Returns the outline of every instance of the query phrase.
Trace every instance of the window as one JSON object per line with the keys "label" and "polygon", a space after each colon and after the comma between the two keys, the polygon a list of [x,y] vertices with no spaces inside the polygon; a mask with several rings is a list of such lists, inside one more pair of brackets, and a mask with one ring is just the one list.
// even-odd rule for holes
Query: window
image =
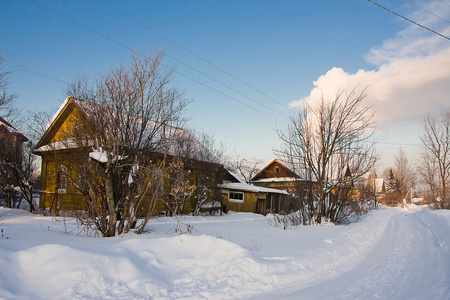
{"label": "window", "polygon": [[77,192],[82,193],[80,192],[85,192],[89,190],[89,185],[88,181],[89,175],[89,169],[87,165],[80,165],[78,171],[78,188]]}
{"label": "window", "polygon": [[163,193],[163,171],[159,168],[154,168],[156,169],[152,170],[152,183],[151,188],[152,194],[156,195],[158,197],[162,195]]}
{"label": "window", "polygon": [[174,171],[172,177],[172,190],[175,194],[179,194],[177,193],[182,190],[183,186],[183,181],[181,172],[177,170],[178,171]]}
{"label": "window", "polygon": [[275,172],[278,173],[279,173],[279,167],[277,165],[275,168]]}
{"label": "window", "polygon": [[238,192],[229,192],[229,202],[242,203],[244,202],[244,193]]}
{"label": "window", "polygon": [[65,194],[67,191],[67,166],[63,165],[64,166],[61,166],[59,171],[58,174],[58,193]]}

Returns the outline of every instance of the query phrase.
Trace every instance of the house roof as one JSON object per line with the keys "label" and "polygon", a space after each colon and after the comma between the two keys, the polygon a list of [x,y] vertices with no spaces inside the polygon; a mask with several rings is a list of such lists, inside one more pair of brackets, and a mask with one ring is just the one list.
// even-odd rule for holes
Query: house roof
{"label": "house roof", "polygon": [[240,183],[245,183],[238,175],[231,171],[226,168],[224,169],[236,180]]}
{"label": "house roof", "polygon": [[251,180],[251,182],[262,182],[260,183],[267,182],[292,182],[299,181],[299,178],[295,177],[272,177],[268,178],[264,178],[256,180]]}
{"label": "house roof", "polygon": [[269,188],[256,186],[248,184],[241,182],[234,182],[232,183],[227,183],[219,184],[218,187],[224,189],[229,190],[233,190],[245,192],[260,193],[273,193],[277,194],[290,195],[287,191]]}
{"label": "house roof", "polygon": [[[71,97],[67,97],[52,118],[48,123],[45,128],[38,142],[35,147],[35,150],[45,145],[50,145],[51,135],[56,133],[58,125],[61,125],[72,111],[74,107],[72,104],[75,100]],[[58,122],[59,119],[62,122]]]}
{"label": "house roof", "polygon": [[[273,160],[261,169],[250,181],[253,182],[263,182],[268,181],[270,182],[276,180],[279,182],[284,181],[290,181],[297,180],[301,177],[298,173],[294,171],[292,167],[288,167],[289,164],[285,162],[278,159],[273,159]],[[269,167],[275,163],[277,163],[290,172],[292,176],[282,176],[269,178],[265,177],[264,178],[260,178]]]}
{"label": "house roof", "polygon": [[0,126],[4,127],[10,135],[11,134],[17,136],[18,139],[24,142],[28,141],[28,138],[27,138],[19,131],[2,117],[0,115]]}
{"label": "house roof", "polygon": [[3,118],[0,115],[0,125],[4,125],[6,128],[11,129],[17,130],[12,126],[12,125]]}
{"label": "house roof", "polygon": [[[156,143],[164,145],[154,151],[162,153],[167,147],[169,155],[178,156],[186,156],[192,159],[217,163],[217,158],[212,154],[187,131],[181,128],[170,126],[158,126],[159,123],[149,120],[143,121],[140,117],[131,116],[133,122],[139,125],[141,121],[149,123],[149,130],[143,133],[154,136]],[[40,139],[35,148],[36,153],[44,152],[52,150],[72,149],[77,147],[77,143],[68,139],[63,141],[51,142],[52,138],[74,110],[77,108],[89,118],[91,108],[97,104],[82,100],[79,100],[71,97],[67,97],[58,110],[47,125]],[[131,117],[123,113],[112,111],[112,115],[118,114],[122,114]],[[168,134],[172,137],[168,143],[166,137]],[[191,141],[188,143],[182,143],[182,141]]]}

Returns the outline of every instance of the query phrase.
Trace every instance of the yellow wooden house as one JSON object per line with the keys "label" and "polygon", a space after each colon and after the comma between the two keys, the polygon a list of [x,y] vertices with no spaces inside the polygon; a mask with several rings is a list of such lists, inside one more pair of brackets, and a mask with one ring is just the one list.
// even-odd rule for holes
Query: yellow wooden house
{"label": "yellow wooden house", "polygon": [[284,190],[263,187],[245,183],[233,173],[229,172],[232,179],[219,185],[222,191],[224,211],[245,212],[251,212],[265,215],[268,213],[278,213],[284,211],[285,203],[290,200],[289,193]]}
{"label": "yellow wooden house", "polygon": [[[89,159],[93,159],[91,146],[80,147],[75,144],[71,135],[77,119],[84,115],[83,104],[78,100],[68,97],[50,121],[36,146],[34,153],[42,157],[40,196],[39,205],[41,209],[56,211],[70,211],[83,209],[83,196],[78,187],[83,184],[79,171],[85,166]],[[206,172],[214,182],[220,183],[226,172],[221,164],[191,159],[189,165],[190,182],[195,183],[197,178]],[[173,212],[175,198],[171,192],[172,188],[170,180],[164,180],[162,187],[165,191],[165,198],[156,203],[156,214]],[[176,213],[189,213],[193,211],[196,199],[193,193],[182,207],[183,211],[179,209]],[[221,195],[216,185],[208,193],[208,202],[221,202]],[[154,157],[158,160],[159,153],[154,153]]]}

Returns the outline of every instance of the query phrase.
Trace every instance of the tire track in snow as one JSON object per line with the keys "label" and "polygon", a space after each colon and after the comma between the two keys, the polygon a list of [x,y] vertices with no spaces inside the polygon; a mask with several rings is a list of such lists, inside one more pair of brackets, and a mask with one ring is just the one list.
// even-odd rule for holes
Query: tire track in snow
{"label": "tire track in snow", "polygon": [[278,298],[291,299],[424,299],[448,299],[450,282],[450,260],[447,246],[449,241],[448,234],[436,234],[448,229],[448,224],[443,228],[431,227],[428,223],[435,224],[440,217],[429,211],[399,213],[392,216],[389,221],[385,231],[379,240],[368,253],[367,257],[350,270],[318,281],[311,286],[283,295]]}

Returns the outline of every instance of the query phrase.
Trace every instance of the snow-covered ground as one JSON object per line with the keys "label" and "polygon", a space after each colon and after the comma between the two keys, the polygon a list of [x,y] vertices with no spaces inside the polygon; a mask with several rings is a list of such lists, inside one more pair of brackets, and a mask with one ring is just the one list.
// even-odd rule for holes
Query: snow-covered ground
{"label": "snow-covered ground", "polygon": [[[406,209],[396,208],[381,208],[362,218],[359,222],[344,226],[330,225],[294,228],[286,230],[273,226],[273,217],[242,213],[210,217],[183,217],[181,225],[173,218],[154,218],[149,225],[149,232],[142,235],[130,234],[113,238],[89,237],[77,227],[75,220],[34,215],[18,210],[0,209],[0,226],[2,236],[0,240],[0,298],[11,299],[238,299],[246,298],[255,299],[450,299],[450,211],[431,211],[422,207],[412,206]],[[186,231],[186,224],[193,226],[192,232],[183,234],[175,233],[177,226]]]}

